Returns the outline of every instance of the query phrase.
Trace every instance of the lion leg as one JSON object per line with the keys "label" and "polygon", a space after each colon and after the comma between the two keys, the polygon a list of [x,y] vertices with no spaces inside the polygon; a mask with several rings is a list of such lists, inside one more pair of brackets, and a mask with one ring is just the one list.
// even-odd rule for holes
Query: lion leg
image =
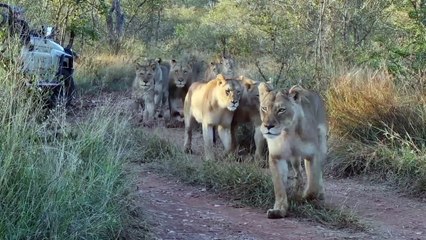
{"label": "lion leg", "polygon": [[298,157],[294,157],[292,160],[292,166],[294,174],[295,180],[295,195],[298,200],[301,200],[303,195],[304,180],[303,179],[301,162],[301,158],[300,156]]}
{"label": "lion leg", "polygon": [[190,114],[185,114],[185,119],[184,117],[185,124],[185,128],[184,147],[184,152],[187,153],[192,153],[192,134],[193,126],[194,126],[196,122],[192,115]]}
{"label": "lion leg", "polygon": [[255,161],[263,163],[265,161],[265,157],[261,155],[263,155],[265,151],[266,141],[261,131],[260,130],[260,126],[256,126],[258,127],[255,127],[254,139],[255,145]]}
{"label": "lion leg", "polygon": [[218,126],[217,129],[218,129],[218,133],[223,145],[225,150],[225,154],[227,154],[231,152],[232,148],[232,142],[231,129],[223,127],[224,126]]}
{"label": "lion leg", "polygon": [[237,141],[237,132],[238,126],[236,122],[232,122],[231,127],[231,150],[237,149],[236,148],[238,144]]}
{"label": "lion leg", "polygon": [[202,125],[202,129],[204,144],[204,148],[205,158],[208,160],[212,160],[214,159],[213,144],[213,127],[210,125],[206,123],[203,123]]}
{"label": "lion leg", "polygon": [[269,159],[269,167],[271,172],[273,184],[274,185],[275,203],[273,209],[269,209],[267,212],[267,217],[271,219],[282,218],[286,216],[288,208],[288,202],[286,190],[288,174],[288,164],[286,160],[282,159],[275,159],[270,154]]}
{"label": "lion leg", "polygon": [[216,144],[217,142],[217,134],[218,130],[217,132],[217,127],[214,126],[213,129],[213,144]]}
{"label": "lion leg", "polygon": [[307,185],[303,195],[303,198],[307,200],[315,200],[313,199],[323,200],[324,198],[324,192],[322,168],[322,158],[319,156],[323,154],[318,154],[314,157],[309,159],[305,159],[305,164],[307,179]]}
{"label": "lion leg", "polygon": [[153,103],[151,102],[152,103],[147,103],[145,106],[144,114],[143,119],[144,123],[149,125],[150,124],[153,122],[155,111],[155,107]]}
{"label": "lion leg", "polygon": [[161,112],[161,101],[162,103],[161,98],[162,98],[161,93],[156,93],[154,97],[154,100],[155,110],[158,114],[156,115],[160,116],[161,115],[160,110]]}

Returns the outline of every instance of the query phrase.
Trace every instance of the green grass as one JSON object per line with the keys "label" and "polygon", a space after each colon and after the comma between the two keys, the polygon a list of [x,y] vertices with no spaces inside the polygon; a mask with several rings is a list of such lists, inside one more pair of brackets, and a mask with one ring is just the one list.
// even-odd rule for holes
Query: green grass
{"label": "green grass", "polygon": [[[227,160],[221,161],[197,161],[192,159],[190,155],[184,153],[173,144],[165,140],[151,134],[146,133],[139,129],[134,134],[135,144],[139,145],[142,150],[134,160],[146,163],[152,168],[160,173],[175,177],[186,183],[200,185],[215,193],[219,193],[240,204],[263,209],[268,209],[273,205],[274,199],[273,185],[270,177],[264,169],[258,167],[258,163],[239,163]],[[309,203],[298,203],[291,201],[289,212],[296,217],[310,219],[331,227],[339,228],[364,229],[364,225],[351,213],[344,210],[337,209],[327,206],[320,206]]]}
{"label": "green grass", "polygon": [[[0,70],[0,144],[0,239],[115,239],[127,234],[130,224],[135,225],[139,222],[143,226],[143,220],[130,218],[129,213],[132,208],[131,182],[124,168],[128,160],[127,150],[129,146],[126,136],[129,131],[127,122],[111,108],[106,107],[93,110],[80,122],[70,124],[65,113],[59,109],[45,121],[40,121],[41,109],[35,93],[31,94],[18,83],[23,80],[15,72]],[[142,235],[146,229],[137,232]]]}

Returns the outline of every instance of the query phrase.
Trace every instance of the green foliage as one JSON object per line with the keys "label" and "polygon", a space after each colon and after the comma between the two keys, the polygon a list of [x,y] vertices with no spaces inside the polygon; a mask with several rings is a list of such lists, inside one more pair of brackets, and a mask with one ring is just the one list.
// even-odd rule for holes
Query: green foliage
{"label": "green foliage", "polygon": [[45,114],[40,108],[39,97],[36,91],[29,93],[27,87],[23,87],[21,75],[14,69],[7,71],[1,69],[0,87],[0,162],[0,239],[106,239],[119,237],[128,220],[127,210],[130,198],[127,193],[131,184],[125,176],[124,167],[127,157],[125,150],[128,146],[126,138],[128,126],[125,120],[115,111],[107,107],[94,110],[79,122],[70,124],[64,109],[56,108],[42,124],[38,120],[40,115]]}

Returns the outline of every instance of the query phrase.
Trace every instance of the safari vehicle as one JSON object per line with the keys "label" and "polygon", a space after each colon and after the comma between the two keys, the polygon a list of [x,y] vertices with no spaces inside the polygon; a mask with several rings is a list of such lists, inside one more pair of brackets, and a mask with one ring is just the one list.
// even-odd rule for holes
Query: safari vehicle
{"label": "safari vehicle", "polygon": [[74,54],[71,48],[74,40],[74,32],[71,31],[69,43],[65,48],[53,40],[53,35],[52,28],[48,28],[42,27],[41,31],[31,30],[28,24],[22,16],[23,12],[21,8],[2,3],[0,3],[0,12],[2,19],[0,23],[0,28],[5,26],[10,36],[18,36],[22,46],[19,59],[20,69],[24,75],[32,80],[25,84],[40,91],[44,94],[46,106],[49,109],[59,105],[69,106],[75,93],[75,85],[73,76],[74,68]]}

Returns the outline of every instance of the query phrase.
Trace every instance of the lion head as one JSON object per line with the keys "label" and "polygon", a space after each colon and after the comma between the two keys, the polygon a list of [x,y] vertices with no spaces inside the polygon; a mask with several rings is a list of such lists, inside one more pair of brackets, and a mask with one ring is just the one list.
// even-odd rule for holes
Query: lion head
{"label": "lion head", "polygon": [[171,60],[171,67],[170,71],[171,83],[175,85],[176,87],[181,88],[182,88],[187,85],[191,84],[192,78],[192,69],[191,64],[185,61],[181,61]]}
{"label": "lion head", "polygon": [[282,91],[274,90],[266,83],[260,83],[259,88],[260,111],[260,115],[262,123],[260,128],[265,138],[274,138],[280,135],[283,131],[287,131],[295,126],[296,126],[298,118],[301,112],[300,90],[297,86],[292,88],[288,91]]}
{"label": "lion head", "polygon": [[242,104],[259,109],[259,92],[258,85],[259,87],[259,82],[248,78],[243,76],[241,76],[237,79],[240,80],[242,87],[243,85],[244,90],[241,98]]}
{"label": "lion head", "polygon": [[216,86],[215,91],[217,98],[218,96],[219,103],[218,103],[220,107],[228,109],[230,111],[235,111],[239,105],[242,94],[243,88],[241,84],[238,80],[234,79],[225,79],[223,75],[219,74],[214,81],[216,81]]}
{"label": "lion head", "polygon": [[221,67],[221,63],[213,61],[208,64],[205,74],[204,81],[207,82],[213,79],[215,79],[218,74],[220,74],[222,66]]}
{"label": "lion head", "polygon": [[141,62],[137,62],[136,65],[136,73],[135,80],[142,89],[147,89],[155,85],[155,73],[157,69],[159,66],[160,59],[145,59]]}

